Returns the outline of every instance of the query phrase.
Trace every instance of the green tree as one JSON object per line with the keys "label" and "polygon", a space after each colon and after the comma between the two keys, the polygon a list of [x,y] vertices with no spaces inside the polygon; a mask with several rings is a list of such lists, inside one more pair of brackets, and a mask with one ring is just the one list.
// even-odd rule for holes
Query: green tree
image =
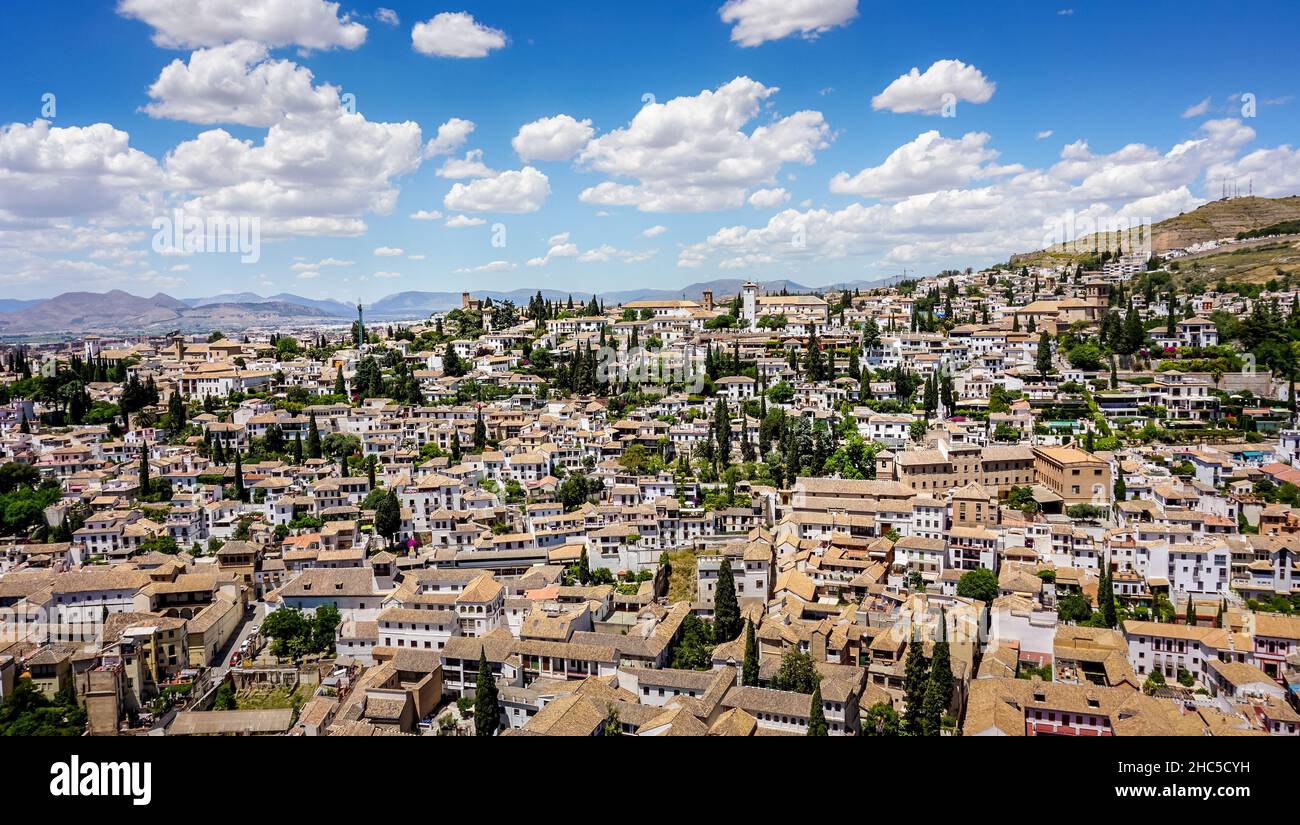
{"label": "green tree", "polygon": [[740,614],[735,592],[735,584],[729,558],[724,557],[719,568],[715,594],[714,617],[714,637],[720,642],[732,641],[740,633]]}
{"label": "green tree", "polygon": [[322,458],[322,442],[315,415],[313,412],[309,417],[309,429],[307,443],[307,453],[309,458],[316,459]]}
{"label": "green tree", "polygon": [[498,691],[491,667],[486,656],[485,650],[481,645],[479,667],[476,684],[474,707],[475,731],[477,736],[494,736],[499,728],[500,720],[500,710],[498,698]]}
{"label": "green tree", "polygon": [[755,637],[753,621],[746,621],[745,644],[742,671],[742,686],[757,686],[759,678],[759,661]]}
{"label": "green tree", "polygon": [[1036,358],[1036,369],[1039,374],[1043,376],[1048,376],[1053,371],[1052,364],[1052,349],[1051,336],[1044,330],[1040,335]]}
{"label": "green tree", "polygon": [[820,677],[809,654],[790,648],[784,652],[779,668],[772,682],[772,687],[778,690],[806,694],[811,694],[818,686]]}
{"label": "green tree", "polygon": [[374,519],[374,526],[377,533],[383,537],[391,545],[394,538],[401,529],[401,520],[400,503],[395,493],[390,490],[385,493],[376,508]]}
{"label": "green tree", "polygon": [[997,597],[998,590],[997,577],[987,568],[980,567],[966,572],[958,579],[957,595],[966,598],[978,599],[988,605]]}
{"label": "green tree", "polygon": [[234,484],[236,496],[240,502],[248,502],[248,493],[246,489],[242,469],[241,453],[237,449],[235,453],[234,474]]}
{"label": "green tree", "polygon": [[928,682],[922,704],[922,726],[926,735],[935,736],[940,735],[943,716],[950,706],[953,692],[953,678],[951,667],[949,645],[947,639],[946,616],[941,609],[938,625],[938,636],[934,643],[930,662]]}
{"label": "green tree", "polygon": [[810,719],[807,731],[807,736],[828,736],[828,728],[824,712],[822,696],[819,683],[814,688],[811,699],[810,708]]}
{"label": "green tree", "polygon": [[900,721],[897,713],[890,704],[882,702],[871,706],[860,720],[860,736],[900,736]]}
{"label": "green tree", "polygon": [[237,709],[237,703],[234,691],[229,682],[223,682],[217,689],[214,699],[215,710],[228,711]]}
{"label": "green tree", "polygon": [[903,685],[905,705],[903,721],[903,729],[910,735],[922,735],[924,731],[922,725],[924,698],[928,684],[928,664],[924,656],[922,634],[919,626],[914,622],[907,645]]}

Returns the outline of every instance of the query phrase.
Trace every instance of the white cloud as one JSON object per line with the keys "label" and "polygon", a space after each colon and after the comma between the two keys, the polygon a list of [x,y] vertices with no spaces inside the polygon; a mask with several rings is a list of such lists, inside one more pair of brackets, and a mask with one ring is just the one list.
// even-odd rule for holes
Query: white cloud
{"label": "white cloud", "polygon": [[[857,201],[837,210],[822,208],[784,209],[759,226],[729,225],[679,251],[678,267],[693,268],[712,264],[724,268],[823,262],[852,257],[895,271],[898,265],[934,269],[1007,259],[1009,253],[1043,248],[1058,225],[1067,219],[1079,224],[1119,216],[1157,221],[1204,203],[1191,188],[1230,162],[1255,133],[1239,121],[1207,121],[1193,138],[1163,151],[1135,143],[1105,154],[1094,154],[1083,141],[1062,147],[1059,161],[1049,167],[1002,175],[979,188],[942,188],[869,205]],[[1297,159],[1287,147],[1256,158],[1258,168],[1280,169]]]}
{"label": "white cloud", "polygon": [[1239,185],[1243,192],[1252,190],[1256,196],[1277,197],[1293,195],[1300,191],[1300,148],[1294,149],[1287,143],[1274,148],[1259,149],[1249,153],[1237,160],[1217,164],[1208,169],[1206,177],[1209,190],[1216,192],[1215,183],[1224,178]]}
{"label": "white cloud", "polygon": [[939,114],[947,101],[962,101],[979,104],[987,102],[994,94],[996,84],[986,79],[980,70],[959,60],[946,59],[937,61],[922,74],[916,66],[889,84],[881,93],[872,98],[872,109],[901,113]]}
{"label": "white cloud", "polygon": [[963,186],[971,181],[1023,171],[1021,166],[997,166],[993,162],[1000,154],[987,146],[990,136],[982,132],[971,132],[958,139],[943,138],[936,129],[919,134],[913,141],[894,150],[880,166],[864,169],[852,177],[843,172],[836,174],[830,182],[830,191],[839,194],[852,194],[867,198],[893,198]]}
{"label": "white cloud", "polygon": [[153,101],[142,108],[151,117],[172,119],[202,124],[233,123],[249,126],[268,127],[288,116],[308,118],[327,116],[338,111],[340,104],[339,90],[331,85],[313,86],[311,71],[287,60],[269,60],[266,45],[242,39],[230,44],[193,52],[187,62],[177,59],[163,69],[147,92]]}
{"label": "white cloud", "polygon": [[372,273],[372,277],[382,279],[392,279],[401,277],[401,273],[389,271],[377,271]]}
{"label": "white cloud", "polygon": [[[577,159],[581,166],[613,177],[581,192],[581,201],[602,206],[623,205],[653,212],[691,212],[740,207],[751,187],[772,181],[784,163],[812,164],[817,150],[826,147],[830,130],[820,112],[804,111],[772,120],[746,134],[741,128],[758,115],[765,102],[779,90],[741,76],[716,89],[645,105],[626,128],[617,129],[591,141]],[[636,183],[625,183],[617,179],[633,179]]]}
{"label": "white cloud", "polygon": [[1209,111],[1211,103],[1211,98],[1207,96],[1199,102],[1188,107],[1182,114],[1182,118],[1193,118],[1203,116]]}
{"label": "white cloud", "polygon": [[544,256],[532,258],[526,262],[529,267],[544,267],[552,260],[558,258],[575,258],[581,263],[607,262],[617,260],[629,263],[636,263],[648,260],[658,253],[658,249],[644,250],[625,250],[606,244],[596,248],[583,251],[570,240],[570,233],[564,232],[551,237],[548,242],[548,251]]}
{"label": "white cloud", "polygon": [[1050,138],[1054,133],[1054,131],[1049,129],[1050,130],[1043,130],[1036,133],[1035,138],[1037,140],[1044,140]]}
{"label": "white cloud", "polygon": [[777,207],[789,200],[790,194],[783,188],[773,188],[771,189],[760,189],[753,192],[748,199],[749,205],[757,209],[767,209]]}
{"label": "white cloud", "polygon": [[448,210],[478,212],[525,213],[539,211],[550,193],[549,179],[544,174],[529,165],[520,170],[503,171],[490,177],[484,177],[468,183],[456,183],[444,198],[444,205]]}
{"label": "white cloud", "polygon": [[482,161],[483,150],[472,150],[467,152],[463,159],[448,158],[436,172],[438,176],[450,179],[462,179],[491,177],[497,173],[485,165]]}
{"label": "white cloud", "polygon": [[291,265],[291,270],[296,271],[313,271],[321,269],[323,267],[349,267],[355,264],[355,261],[330,258],[325,258],[315,262],[305,261],[300,261]]}
{"label": "white cloud", "polygon": [[473,267],[461,268],[454,270],[455,273],[462,274],[487,273],[513,270],[517,267],[514,263],[503,260],[497,260],[479,266]]}
{"label": "white cloud", "polygon": [[452,118],[439,126],[435,137],[429,141],[425,148],[425,156],[430,157],[453,154],[461,147],[476,127],[475,122],[459,118]]}
{"label": "white cloud", "polygon": [[401,256],[404,252],[401,248],[387,247],[380,247],[375,249],[373,255],[381,257],[394,257]]}
{"label": "white cloud", "polygon": [[138,219],[147,224],[153,211],[162,209],[156,197],[166,178],[155,159],[129,145],[129,135],[104,122],[86,126],[56,127],[41,119],[30,124],[14,123],[0,127],[0,222],[22,218],[46,219],[76,217],[108,218],[118,220]]}
{"label": "white cloud", "polygon": [[410,214],[409,218],[413,220],[424,221],[434,221],[443,218],[443,213],[437,210],[419,210]]}
{"label": "white cloud", "polygon": [[412,254],[407,256],[407,259],[413,261],[422,261],[426,259],[426,256],[423,254]]}
{"label": "white cloud", "polygon": [[295,45],[309,49],[356,48],[365,42],[367,31],[364,26],[351,20],[348,14],[339,15],[339,3],[325,0],[149,0],[118,0],[117,11],[121,15],[143,21],[154,29],[153,43],[164,48],[189,48],[215,46],[243,39],[253,40],[273,47]]}
{"label": "white cloud", "polygon": [[570,159],[588,143],[594,134],[590,119],[579,121],[567,114],[562,114],[552,117],[542,118],[522,126],[512,141],[512,147],[523,161],[539,160],[561,161]]}
{"label": "white cloud", "polygon": [[858,15],[858,0],[729,0],[719,10],[719,16],[724,23],[734,24],[731,33],[731,40],[745,47],[757,46],[766,41],[778,40],[797,33],[807,39],[813,39],[819,34],[836,27],[844,26]]}
{"label": "white cloud", "polygon": [[667,231],[667,227],[660,225],[655,225],[643,231],[642,235],[647,238],[653,238],[659,236]]}
{"label": "white cloud", "polygon": [[398,15],[394,10],[384,7],[376,8],[375,17],[378,21],[391,26],[396,26],[400,24],[400,20]]}
{"label": "white cloud", "polygon": [[481,225],[486,222],[484,219],[462,215],[455,215],[448,218],[444,225],[448,228],[466,228]]}
{"label": "white cloud", "polygon": [[507,39],[504,32],[480,24],[467,12],[443,12],[426,21],[415,24],[412,31],[412,42],[415,50],[423,55],[458,58],[479,58],[487,56],[491,51],[506,46]]}
{"label": "white cloud", "polygon": [[417,168],[421,160],[421,135],[417,123],[375,123],[339,108],[327,117],[304,119],[289,117],[272,125],[260,144],[238,139],[222,129],[208,130],[174,148],[163,161],[173,189],[193,196],[181,206],[197,215],[257,215],[261,220],[263,237],[293,235],[355,235],[366,231],[362,213],[388,214],[395,205],[398,193],[393,180]]}

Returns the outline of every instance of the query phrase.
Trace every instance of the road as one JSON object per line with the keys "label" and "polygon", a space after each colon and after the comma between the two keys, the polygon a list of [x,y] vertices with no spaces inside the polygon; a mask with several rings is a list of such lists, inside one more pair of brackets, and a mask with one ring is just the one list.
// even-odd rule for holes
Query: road
{"label": "road", "polygon": [[230,659],[233,653],[239,650],[244,640],[252,636],[252,625],[260,625],[262,619],[265,615],[266,604],[260,602],[256,602],[246,616],[242,623],[232,636],[230,642],[221,650],[218,661],[209,671],[210,684],[219,684],[224,678],[230,669]]}

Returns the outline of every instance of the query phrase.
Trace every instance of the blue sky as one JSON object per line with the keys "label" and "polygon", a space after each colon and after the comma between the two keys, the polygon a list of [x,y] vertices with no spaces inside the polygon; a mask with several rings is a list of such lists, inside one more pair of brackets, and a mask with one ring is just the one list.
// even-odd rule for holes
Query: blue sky
{"label": "blue sky", "polygon": [[[1289,4],[1103,3],[887,4],[850,0],[746,0],[655,3],[395,2],[356,6],[312,0],[71,0],[9,6],[1,36],[7,80],[0,102],[0,291],[7,297],[43,297],[74,288],[197,296],[237,290],[370,300],[401,290],[668,288],[718,277],[789,278],[811,285],[987,264],[1040,244],[1052,226],[1121,217],[1158,220],[1218,196],[1223,176],[1268,195],[1300,194],[1297,8]],[[159,254],[152,221],[179,208],[188,216],[256,219],[261,241],[255,263],[228,253]]]}

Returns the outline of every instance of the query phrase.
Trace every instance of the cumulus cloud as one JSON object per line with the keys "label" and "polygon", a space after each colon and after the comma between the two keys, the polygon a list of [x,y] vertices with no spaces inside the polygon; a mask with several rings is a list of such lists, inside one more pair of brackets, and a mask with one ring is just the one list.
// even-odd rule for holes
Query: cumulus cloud
{"label": "cumulus cloud", "polygon": [[520,170],[503,171],[488,177],[482,177],[467,184],[456,183],[444,198],[444,205],[448,210],[478,212],[525,213],[538,211],[545,202],[550,192],[549,180],[544,174],[529,165]]}
{"label": "cumulus cloud", "polygon": [[858,0],[729,0],[719,10],[719,16],[724,23],[733,24],[731,40],[745,48],[797,34],[807,39],[814,39],[820,34],[834,28],[846,25],[858,15]]}
{"label": "cumulus cloud", "polygon": [[455,215],[448,218],[444,225],[449,228],[466,228],[481,225],[485,223],[485,219],[463,215]]}
{"label": "cumulus cloud", "polygon": [[642,235],[647,238],[653,238],[659,236],[667,231],[667,227],[660,225],[655,225],[643,231]]}
{"label": "cumulus cloud", "polygon": [[790,197],[789,193],[783,188],[772,188],[770,189],[760,189],[753,192],[748,199],[749,206],[759,209],[774,208],[788,201]]}
{"label": "cumulus cloud", "polygon": [[0,219],[92,217],[122,220],[147,219],[150,210],[158,207],[157,192],[166,178],[155,159],[130,145],[129,134],[105,123],[79,127],[56,127],[43,119],[29,124],[15,123],[0,127]]}
{"label": "cumulus cloud", "polygon": [[454,270],[455,273],[462,274],[487,273],[513,270],[517,267],[514,263],[503,260],[497,260],[478,266],[465,268],[461,268]]}
{"label": "cumulus cloud", "polygon": [[512,141],[512,146],[519,157],[525,161],[537,160],[562,161],[570,159],[584,147],[594,134],[590,119],[579,121],[566,113],[551,117],[542,118],[522,126]]}
{"label": "cumulus cloud", "polygon": [[433,157],[443,155],[449,155],[457,151],[465,142],[477,126],[473,121],[457,118],[452,118],[439,126],[435,136],[425,146],[425,157]]}
{"label": "cumulus cloud", "polygon": [[715,90],[645,105],[627,126],[591,140],[577,158],[580,167],[605,174],[612,178],[582,191],[581,201],[602,206],[621,205],[652,212],[690,212],[741,207],[750,188],[772,181],[785,163],[812,164],[816,151],[826,146],[831,135],[821,112],[801,111],[785,117],[776,117],[746,133],[743,129],[778,90],[746,77],[738,77]]}
{"label": "cumulus cloud", "polygon": [[936,61],[922,74],[916,66],[892,82],[879,94],[872,98],[872,109],[903,113],[939,114],[943,109],[946,102],[961,101],[978,104],[987,102],[995,92],[996,84],[986,78],[980,70],[959,60],[947,59]]}
{"label": "cumulus cloud", "polygon": [[[855,202],[840,209],[784,209],[759,226],[729,225],[679,251],[678,266],[688,268],[710,264],[725,268],[833,260],[850,256],[874,260],[877,265],[966,266],[973,260],[1004,260],[1009,253],[1037,249],[1054,242],[1048,236],[1067,218],[1080,223],[1121,216],[1159,221],[1205,202],[1192,189],[1214,170],[1249,163],[1275,170],[1295,157],[1288,147],[1258,152],[1234,161],[1235,155],[1255,134],[1239,121],[1207,121],[1194,137],[1163,151],[1141,144],[1132,144],[1108,153],[1095,153],[1081,141],[1062,147],[1059,161],[1046,168],[1024,170],[991,178],[986,185],[970,188],[940,188],[871,204]],[[989,161],[967,168],[983,176]]]}
{"label": "cumulus cloud", "polygon": [[1044,130],[1037,132],[1035,136],[1036,140],[1044,140],[1050,138],[1054,133],[1054,131],[1049,129],[1050,130]]}
{"label": "cumulus cloud", "polygon": [[1023,171],[1019,165],[999,166],[993,163],[1000,154],[987,146],[990,136],[982,132],[971,132],[958,139],[943,138],[938,131],[932,130],[919,135],[913,141],[895,149],[881,165],[864,169],[852,176],[840,171],[830,181],[830,191],[839,194],[852,194],[867,198],[893,198],[942,189],[959,187],[972,181]]}
{"label": "cumulus cloud", "polygon": [[381,257],[395,257],[403,255],[404,250],[400,248],[388,247],[379,247],[374,250],[373,255]]}
{"label": "cumulus cloud", "polygon": [[1207,171],[1207,179],[1211,182],[1225,178],[1238,183],[1244,191],[1251,189],[1257,196],[1276,197],[1293,195],[1300,191],[1300,148],[1294,149],[1287,143],[1277,147],[1255,150],[1234,161],[1215,164]]}
{"label": "cumulus cloud", "polygon": [[443,218],[443,213],[437,210],[419,210],[410,214],[409,218],[413,220],[424,221],[435,221]]}
{"label": "cumulus cloud", "polygon": [[1209,111],[1211,104],[1211,98],[1208,96],[1185,109],[1181,116],[1185,119],[1199,117],[1204,115]]}
{"label": "cumulus cloud", "polygon": [[479,58],[487,56],[491,51],[505,47],[507,40],[505,33],[477,22],[468,12],[445,12],[436,15],[429,20],[415,24],[412,31],[412,42],[415,50],[423,55],[456,58]]}
{"label": "cumulus cloud", "polygon": [[338,111],[340,104],[339,89],[330,85],[313,86],[313,72],[290,61],[269,59],[266,45],[241,39],[230,44],[192,52],[187,62],[177,59],[163,69],[147,93],[153,101],[142,108],[151,117],[172,119],[201,124],[231,123],[266,128],[286,117],[315,118]]}
{"label": "cumulus cloud", "polygon": [[365,42],[367,31],[364,25],[351,20],[348,14],[339,15],[339,3],[326,0],[119,0],[116,11],[123,16],[140,20],[154,28],[153,42],[163,48],[192,48],[216,46],[244,39],[256,41],[273,47],[295,45],[308,49],[357,48]]}
{"label": "cumulus cloud", "polygon": [[658,253],[658,249],[642,250],[626,250],[607,244],[583,251],[575,243],[571,242],[569,233],[565,232],[551,237],[548,242],[548,252],[543,256],[530,259],[526,264],[531,267],[546,266],[552,260],[558,258],[574,258],[581,263],[604,263],[617,260],[627,263],[638,263],[648,260]]}
{"label": "cumulus cloud", "polygon": [[485,165],[482,161],[483,150],[470,150],[462,159],[448,158],[436,172],[438,176],[450,179],[457,179],[480,178],[493,176],[497,173]]}
{"label": "cumulus cloud", "polygon": [[385,7],[381,7],[375,10],[375,17],[378,21],[391,26],[396,26],[400,24],[400,20],[398,14],[393,10]]}

